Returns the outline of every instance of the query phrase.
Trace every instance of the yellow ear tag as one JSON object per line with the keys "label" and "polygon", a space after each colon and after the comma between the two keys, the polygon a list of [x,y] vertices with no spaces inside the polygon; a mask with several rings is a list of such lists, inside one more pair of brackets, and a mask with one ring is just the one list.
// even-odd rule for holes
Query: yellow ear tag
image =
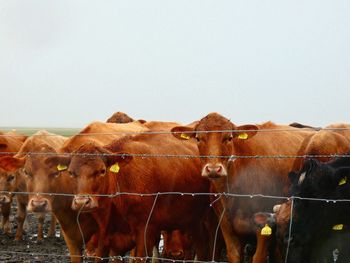
{"label": "yellow ear tag", "polygon": [[238,139],[242,139],[243,140],[248,139],[248,134],[246,133],[241,133],[238,135]]}
{"label": "yellow ear tag", "polygon": [[266,223],[265,225],[262,229],[261,231],[261,235],[266,236],[270,236],[272,234],[272,230]]}
{"label": "yellow ear tag", "polygon": [[182,133],[180,137],[183,139],[189,140],[190,138],[190,136],[188,134]]}
{"label": "yellow ear tag", "polygon": [[57,170],[60,171],[66,170],[68,167],[66,165],[58,164],[57,166]]}
{"label": "yellow ear tag", "polygon": [[117,164],[119,163],[115,163],[115,164],[111,166],[109,170],[114,173],[118,173],[120,169],[119,165]]}
{"label": "yellow ear tag", "polygon": [[342,185],[346,184],[347,180],[347,177],[343,177],[339,182],[338,185]]}
{"label": "yellow ear tag", "polygon": [[339,225],[335,225],[331,228],[334,230],[338,231],[343,229],[343,224],[337,224]]}

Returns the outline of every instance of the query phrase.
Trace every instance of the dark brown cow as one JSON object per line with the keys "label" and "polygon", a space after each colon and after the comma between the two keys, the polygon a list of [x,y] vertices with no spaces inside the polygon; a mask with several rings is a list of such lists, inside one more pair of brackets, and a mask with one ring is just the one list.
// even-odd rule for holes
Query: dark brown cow
{"label": "dark brown cow", "polygon": [[[321,130],[315,134],[305,139],[303,143],[299,152],[305,154],[307,156],[312,156],[320,161],[325,162],[331,160],[331,155],[342,154],[347,154],[350,150],[350,142],[342,134],[337,131],[327,130]],[[276,252],[278,256],[276,259],[279,262],[284,262],[283,258],[285,250],[286,234],[288,230],[290,220],[291,206],[291,200],[285,203],[280,205],[276,205],[274,209],[277,229],[277,250]],[[292,171],[298,171],[302,168],[304,159],[298,159],[294,164]],[[292,172],[290,176],[293,176]],[[289,179],[293,180],[292,177]]]}
{"label": "dark brown cow", "polygon": [[[94,159],[89,160],[80,156],[73,156],[69,166],[69,172],[77,178],[78,192],[72,205],[75,209],[95,210],[104,205],[106,198],[94,196],[90,194],[113,194],[117,192],[126,192],[139,193],[140,195],[119,195],[112,199],[118,211],[128,222],[136,242],[136,257],[150,256],[158,238],[161,230],[182,229],[193,228],[207,207],[207,197],[199,196],[159,195],[155,201],[155,196],[140,196],[144,194],[155,194],[159,192],[205,192],[209,189],[207,182],[198,176],[198,160],[194,159],[170,158],[163,158],[159,157],[147,158],[124,156],[105,156],[101,155]],[[185,142],[181,143],[170,135],[160,134],[156,135],[140,135],[133,138],[125,138],[115,142],[105,149],[89,144],[85,145],[79,149],[80,152],[101,154],[108,151],[112,152],[142,154],[196,154],[197,152],[193,144]],[[100,225],[100,230],[105,228],[104,214],[98,214],[101,218],[96,220],[104,223]],[[148,217],[153,210],[152,218]],[[145,235],[148,237],[145,245]]]}
{"label": "dark brown cow", "polygon": [[[16,153],[20,150],[20,148],[27,137],[27,136],[22,135],[12,131],[6,133],[0,132],[0,191],[6,191],[8,185],[12,183],[13,179],[13,175],[9,175],[9,173],[5,167],[1,166],[2,161],[1,160],[2,157],[14,155]],[[10,226],[9,217],[11,209],[12,199],[12,195],[7,195],[0,192],[0,212],[2,215],[2,222],[1,227],[6,234],[10,234]]]}
{"label": "dark brown cow", "polygon": [[125,113],[121,112],[117,111],[119,112],[115,112],[112,116],[108,118],[106,122],[109,123],[128,123],[136,121],[130,117]]}
{"label": "dark brown cow", "polygon": [[163,240],[163,244],[162,257],[175,260],[192,260],[194,257],[194,252],[195,254],[194,248],[193,237],[186,233],[180,230],[176,230],[172,231],[162,231]]}
{"label": "dark brown cow", "polygon": [[[264,156],[274,156],[279,155],[292,156],[296,154],[304,138],[315,131],[306,131],[288,126],[281,126],[268,122],[261,125],[249,125],[237,126],[217,113],[211,113],[199,121],[195,128],[183,126],[174,128],[173,132],[176,137],[184,140],[196,137],[200,155],[206,157],[202,159],[202,176],[209,177],[212,191],[216,193],[230,193],[251,195],[260,194],[280,196],[287,195],[287,189],[289,184],[287,175],[293,164],[294,158],[264,158]],[[245,241],[255,241],[256,228],[251,219],[254,213],[260,211],[262,207],[266,207],[267,212],[277,200],[258,198],[229,198],[224,196],[214,204],[218,217],[222,217],[221,228],[225,241],[229,262],[237,263],[241,261]],[[257,235],[257,251],[261,250],[260,246],[265,246],[266,240]],[[253,262],[266,262],[266,258],[259,253],[254,255]],[[240,158],[235,156],[248,156],[248,158]],[[258,132],[264,129],[270,130],[265,132]],[[255,156],[262,156],[262,158],[251,158]],[[210,158],[204,156],[215,156]]]}
{"label": "dark brown cow", "polygon": [[[7,171],[7,175],[6,184],[2,184],[4,191],[13,192],[27,192],[27,189],[25,181],[26,174],[25,173],[26,169],[21,169],[26,165],[26,161],[30,153],[35,153],[41,147],[48,145],[54,149],[62,146],[66,138],[61,136],[43,131],[39,131],[27,139],[17,154],[13,157],[4,157],[0,159],[0,167]],[[23,228],[23,224],[26,217],[26,214],[28,202],[28,195],[16,194],[17,204],[17,221],[18,223],[15,240],[22,240]],[[43,226],[45,214],[40,213],[38,216],[39,221],[38,230],[38,239],[39,241],[43,239]],[[55,232],[56,220],[53,215],[48,236],[54,236]],[[3,197],[8,199],[12,199],[12,194],[4,194]]]}

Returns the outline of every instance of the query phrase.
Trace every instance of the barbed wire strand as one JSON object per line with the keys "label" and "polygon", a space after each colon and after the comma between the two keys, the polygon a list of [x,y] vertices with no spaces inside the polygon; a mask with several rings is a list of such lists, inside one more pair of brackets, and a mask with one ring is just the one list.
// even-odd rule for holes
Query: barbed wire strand
{"label": "barbed wire strand", "polygon": [[290,214],[291,212],[290,216],[289,229],[288,240],[286,252],[285,259],[285,263],[289,262],[288,261],[288,258],[290,245],[291,239],[291,235],[293,220],[293,216],[294,202],[294,198],[291,198],[291,205]]}
{"label": "barbed wire strand", "polygon": [[157,193],[157,195],[155,197],[154,201],[147,219],[144,231],[144,243],[146,255],[146,258],[148,258],[147,240],[147,231],[150,220],[153,213],[153,211],[155,207],[156,203],[158,199],[159,193]]}
{"label": "barbed wire strand", "polygon": [[[195,131],[149,131],[145,130],[133,131],[122,131],[106,132],[84,133],[80,132],[72,135],[73,136],[86,136],[107,135],[115,135],[122,134],[126,135],[147,134],[182,134],[205,133],[226,133],[233,132],[231,133],[246,132],[289,132],[312,131],[349,131],[350,127],[345,127],[339,128],[335,127],[317,128],[318,129],[312,128],[297,128],[292,127],[288,128],[277,128],[247,129],[241,129],[243,130],[237,129],[213,130],[201,131],[203,130]],[[30,136],[46,137],[55,136],[59,134],[50,133],[52,134],[34,134]],[[0,137],[21,137],[24,135],[18,134],[0,134]]]}
{"label": "barbed wire strand", "polygon": [[[345,158],[350,157],[350,154],[341,154],[337,153],[327,154],[317,154],[295,155],[285,155],[281,154],[277,155],[203,155],[181,154],[158,154],[136,153],[90,153],[76,152],[68,153],[46,152],[22,152],[21,155],[36,156],[64,156],[68,157],[70,156],[74,157],[76,156],[89,158],[90,157],[103,157],[110,156],[129,157],[152,158],[183,158],[187,159],[194,158],[201,158],[214,159],[212,158],[229,159],[233,162],[237,159],[286,159],[309,158]],[[16,152],[0,152],[0,158],[2,154],[3,155],[12,155]]]}
{"label": "barbed wire strand", "polygon": [[85,259],[86,257],[86,245],[84,235],[81,227],[79,217],[80,219],[80,215],[83,210],[85,206],[85,204],[83,204],[79,210],[77,214],[76,223],[77,221],[78,228],[81,235],[83,245],[82,247],[83,251],[82,258]]}
{"label": "barbed wire strand", "polygon": [[221,223],[224,216],[225,211],[226,213],[226,208],[224,207],[222,212],[218,221],[218,224],[216,228],[214,241],[213,245],[212,258],[212,262],[215,262],[215,258],[216,252],[215,254],[216,249],[217,241],[220,228]]}

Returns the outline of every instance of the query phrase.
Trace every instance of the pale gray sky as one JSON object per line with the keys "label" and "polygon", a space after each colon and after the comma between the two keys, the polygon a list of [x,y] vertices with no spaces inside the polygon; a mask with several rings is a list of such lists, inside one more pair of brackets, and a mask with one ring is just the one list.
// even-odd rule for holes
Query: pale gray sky
{"label": "pale gray sky", "polygon": [[327,1],[319,0],[291,1],[231,0],[181,0],[97,1],[83,0],[79,1],[65,0],[52,1],[36,0],[0,0],[0,76],[1,104],[0,126],[81,127],[94,120],[104,120],[115,111],[124,111],[132,117],[150,120],[168,120],[186,123],[197,120],[213,110],[221,113],[236,123],[257,123],[270,120],[280,123],[296,121],[314,125],[323,125],[335,122],[350,122],[350,0]]}

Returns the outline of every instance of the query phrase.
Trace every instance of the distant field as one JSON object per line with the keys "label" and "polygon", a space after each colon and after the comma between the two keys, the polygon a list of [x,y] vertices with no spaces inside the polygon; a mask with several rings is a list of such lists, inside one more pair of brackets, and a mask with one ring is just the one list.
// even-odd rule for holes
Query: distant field
{"label": "distant field", "polygon": [[22,127],[0,127],[0,130],[5,132],[8,131],[14,130],[19,133],[27,135],[31,135],[40,130],[45,130],[52,133],[58,134],[64,136],[71,136],[77,133],[82,129],[80,128],[46,128]]}

